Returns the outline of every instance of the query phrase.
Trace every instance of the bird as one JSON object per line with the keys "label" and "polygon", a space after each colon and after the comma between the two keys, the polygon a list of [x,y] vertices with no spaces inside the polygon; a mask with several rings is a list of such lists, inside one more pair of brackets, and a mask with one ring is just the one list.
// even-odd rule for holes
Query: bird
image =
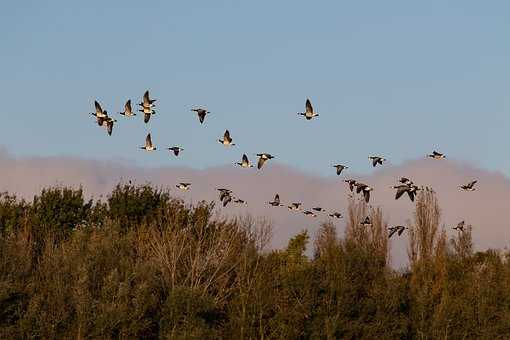
{"label": "bird", "polygon": [[275,158],[275,157],[268,153],[259,153],[261,154],[256,154],[259,158],[257,165],[257,168],[260,169],[261,169],[265,162],[268,160]]}
{"label": "bird", "polygon": [[95,108],[95,112],[90,114],[94,116],[97,118],[103,118],[107,117],[107,112],[103,110],[100,104],[99,104],[96,99],[94,102]]}
{"label": "bird", "polygon": [[466,191],[474,191],[477,189],[473,186],[477,183],[477,180],[474,180],[464,185],[461,185],[460,188]]}
{"label": "bird", "polygon": [[369,156],[368,158],[373,161],[372,162],[373,167],[376,167],[378,163],[379,164],[382,165],[385,160],[386,162],[386,159],[382,157],[378,156]]}
{"label": "bird", "polygon": [[173,152],[176,157],[178,156],[180,152],[184,150],[184,149],[178,146],[174,146],[172,147],[168,147],[167,149]]}
{"label": "bird", "polygon": [[230,136],[229,130],[227,129],[224,134],[223,139],[219,139],[218,142],[226,146],[233,146],[236,144],[232,143],[232,138]]}
{"label": "bird", "polygon": [[225,207],[232,201],[232,197],[230,193],[226,192],[223,196],[222,201],[221,199],[223,206],[224,207]]}
{"label": "bird", "polygon": [[280,204],[280,199],[279,194],[276,194],[273,201],[268,202],[269,205],[274,206],[282,206],[284,205]]}
{"label": "bird", "polygon": [[111,137],[112,134],[114,123],[118,121],[109,117],[107,117],[106,119],[105,117],[107,131],[108,135],[110,135]]}
{"label": "bird", "polygon": [[370,198],[370,191],[372,191],[374,189],[364,183],[358,182],[355,184],[356,188],[356,193],[360,193],[362,192],[366,203],[368,203]]}
{"label": "bird", "polygon": [[216,189],[220,192],[220,197],[219,195],[220,201],[224,201],[224,200],[226,197],[231,195],[232,191],[229,189],[221,188]]}
{"label": "bird", "polygon": [[330,217],[334,217],[339,219],[343,217],[341,213],[337,212],[334,212],[329,214]]}
{"label": "bird", "polygon": [[300,209],[300,207],[302,203],[296,202],[292,203],[287,207],[291,210],[294,211],[299,211]]}
{"label": "bird", "polygon": [[364,217],[366,218],[359,224],[365,227],[368,226],[372,226],[372,223],[369,216]]}
{"label": "bird", "polygon": [[313,207],[312,210],[319,212],[323,212],[326,210],[321,207]]}
{"label": "bird", "polygon": [[211,113],[205,109],[201,108],[195,108],[190,110],[196,112],[199,118],[200,123],[203,124],[205,118],[207,114]]}
{"label": "bird", "polygon": [[344,169],[348,169],[348,166],[346,166],[339,164],[337,164],[332,166],[336,168],[336,174],[338,175],[342,174],[341,173]]}
{"label": "bird", "polygon": [[186,183],[182,182],[175,186],[178,188],[183,191],[185,191],[189,190],[189,189],[191,185],[191,183]]}
{"label": "bird", "polygon": [[320,116],[319,115],[319,114],[314,112],[312,105],[309,99],[306,100],[305,108],[305,112],[303,113],[298,113],[298,115],[300,115],[304,116],[307,120],[311,120],[312,118]]}
{"label": "bird", "polygon": [[127,117],[134,116],[137,114],[132,111],[131,100],[129,99],[125,104],[124,111],[122,112],[120,112],[118,113]]}
{"label": "bird", "polygon": [[408,185],[412,185],[413,183],[414,182],[409,179],[405,177],[401,177],[399,180],[400,183]]}
{"label": "bird", "polygon": [[242,161],[237,163],[236,164],[243,168],[249,168],[253,167],[252,163],[251,165],[246,154],[243,154],[242,159]]}
{"label": "bird", "polygon": [[239,204],[244,205],[248,205],[248,203],[244,200],[237,198],[233,200],[233,202]]}
{"label": "bird", "polygon": [[148,135],[146,137],[145,145],[139,148],[146,150],[147,151],[152,151],[156,150],[156,148],[153,144],[151,139],[151,135],[149,132]]}
{"label": "bird", "polygon": [[398,200],[404,193],[408,193],[410,200],[414,202],[414,191],[412,186],[408,184],[402,184],[400,185],[393,186],[390,188],[395,189],[397,189],[395,197],[395,200]]}
{"label": "bird", "polygon": [[349,186],[350,191],[353,192],[354,190],[354,186],[356,185],[357,181],[353,179],[347,179],[343,181],[346,182]]}
{"label": "bird", "polygon": [[434,150],[432,153],[433,154],[426,155],[429,157],[435,159],[444,159],[447,157],[442,153],[440,153]]}
{"label": "bird", "polygon": [[137,105],[144,107],[142,108],[147,108],[151,109],[152,108],[156,106],[153,103],[157,100],[153,99],[150,99],[149,92],[147,89],[143,97],[142,102]]}
{"label": "bird", "polygon": [[144,123],[148,123],[152,115],[156,114],[156,110],[155,112],[151,107],[143,107],[143,108],[138,111],[145,113],[144,114]]}
{"label": "bird", "polygon": [[395,226],[388,228],[390,232],[389,233],[388,238],[391,238],[396,232],[398,236],[401,236],[405,229],[407,229],[407,227],[399,225],[397,226]]}
{"label": "bird", "polygon": [[308,211],[304,211],[303,214],[308,215],[306,216],[317,217],[317,216],[316,214],[312,212],[307,210]]}
{"label": "bird", "polygon": [[454,227],[451,229],[457,230],[461,232],[465,231],[464,230],[465,221],[463,220],[464,221],[459,222],[456,227]]}

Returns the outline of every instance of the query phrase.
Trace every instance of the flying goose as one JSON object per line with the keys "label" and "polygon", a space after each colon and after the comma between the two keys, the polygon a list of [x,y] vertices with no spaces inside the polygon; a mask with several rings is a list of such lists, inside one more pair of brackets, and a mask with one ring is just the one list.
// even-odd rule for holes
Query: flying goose
{"label": "flying goose", "polygon": [[219,139],[218,141],[222,144],[226,146],[233,146],[236,144],[232,143],[232,138],[230,136],[229,130],[227,129],[224,134],[223,139]]}
{"label": "flying goose", "polygon": [[461,222],[457,224],[457,226],[452,228],[452,229],[457,230],[463,232],[464,230],[465,221],[464,220],[462,221]]}
{"label": "flying goose", "polygon": [[477,183],[477,180],[474,180],[464,185],[461,185],[460,188],[466,191],[474,191],[477,189],[473,186]]}
{"label": "flying goose", "polygon": [[302,213],[308,216],[315,217],[317,217],[317,215],[311,211],[307,211],[309,210],[305,211]]}
{"label": "flying goose", "polygon": [[369,216],[364,217],[366,218],[359,224],[365,227],[368,226],[372,226],[372,223]]}
{"label": "flying goose", "polygon": [[150,109],[156,106],[153,103],[157,100],[153,99],[150,99],[149,93],[148,89],[144,94],[142,102],[137,105],[144,107],[142,108],[146,108]]}
{"label": "flying goose", "polygon": [[224,208],[225,207],[233,200],[231,199],[233,199],[230,193],[229,192],[225,192],[223,195],[223,198],[221,200]]}
{"label": "flying goose", "polygon": [[246,154],[243,154],[242,159],[242,161],[237,163],[236,164],[243,168],[249,168],[253,167],[252,163],[251,165]]}
{"label": "flying goose", "polygon": [[107,112],[103,110],[100,104],[96,101],[94,101],[95,107],[95,112],[90,114],[94,116],[97,118],[103,118],[107,117]]}
{"label": "flying goose", "polygon": [[178,146],[173,146],[175,147],[168,147],[167,149],[173,152],[176,157],[178,156],[180,152],[184,150],[184,149]]}
{"label": "flying goose", "polygon": [[146,150],[147,151],[151,151],[156,150],[156,149],[155,145],[154,147],[151,139],[151,135],[149,132],[148,135],[146,137],[145,145],[139,148]]}
{"label": "flying goose", "polygon": [[349,188],[352,193],[354,190],[354,186],[356,185],[357,181],[353,179],[347,179],[343,181],[349,185]]}
{"label": "flying goose", "polygon": [[257,165],[257,168],[260,169],[261,169],[265,162],[268,160],[275,158],[275,157],[268,153],[259,153],[261,154],[256,154],[259,158]]}
{"label": "flying goose", "polygon": [[182,182],[175,186],[178,188],[183,191],[185,191],[189,190],[189,189],[191,185],[191,183],[186,183]]}
{"label": "flying goose", "polygon": [[107,117],[106,119],[105,117],[107,131],[108,135],[110,135],[111,137],[112,134],[114,123],[118,121],[109,117]]}
{"label": "flying goose", "polygon": [[210,113],[210,112],[205,109],[201,108],[195,108],[197,109],[192,109],[190,110],[196,112],[199,118],[199,120],[201,124],[203,123],[206,116],[206,115]]}
{"label": "flying goose", "polygon": [[372,162],[373,167],[376,167],[378,163],[379,164],[382,165],[385,160],[386,162],[386,159],[382,157],[378,156],[369,156],[368,158],[373,161]]}
{"label": "flying goose", "polygon": [[362,191],[366,203],[369,203],[370,195],[370,191],[372,191],[374,189],[363,183],[359,182],[358,182],[355,184],[356,188],[356,193],[361,193]]}
{"label": "flying goose", "polygon": [[341,213],[337,212],[334,212],[328,215],[331,217],[334,217],[339,219],[343,217]]}
{"label": "flying goose", "polygon": [[237,198],[233,200],[233,202],[239,204],[244,205],[248,205],[248,203],[244,200]]}
{"label": "flying goose", "polygon": [[125,103],[124,112],[123,112],[118,113],[127,117],[134,116],[137,114],[132,111],[131,101],[130,99]]}
{"label": "flying goose", "polygon": [[319,212],[323,212],[326,210],[321,207],[313,207],[312,210]]}
{"label": "flying goose", "polygon": [[226,197],[231,195],[232,191],[230,189],[218,188],[220,189],[216,189],[220,192],[219,200],[220,198],[220,201],[224,201],[224,200]]}
{"label": "flying goose", "polygon": [[300,207],[302,203],[298,202],[293,202],[295,203],[291,203],[288,207],[290,210],[295,211],[299,211],[300,209]]}
{"label": "flying goose", "polygon": [[144,107],[138,111],[143,112],[144,116],[144,123],[148,123],[152,115],[156,114],[156,111],[149,107]]}
{"label": "flying goose", "polygon": [[391,238],[396,232],[398,236],[401,236],[405,229],[407,229],[407,227],[399,225],[397,226],[395,226],[388,228],[390,232],[388,236],[388,238]]}
{"label": "flying goose", "polygon": [[344,169],[348,169],[348,166],[346,166],[339,164],[337,164],[332,166],[336,168],[336,174],[338,175],[342,174],[341,173]]}
{"label": "flying goose", "polygon": [[274,206],[282,206],[284,205],[280,204],[280,199],[279,194],[276,194],[273,201],[272,202],[268,202],[269,205]]}
{"label": "flying goose", "polygon": [[415,188],[413,191],[413,187],[411,185],[407,184],[403,184],[399,185],[390,187],[393,189],[397,189],[395,197],[395,200],[398,200],[404,193],[408,193],[410,200],[414,202],[414,193],[416,190]]}
{"label": "flying goose", "polygon": [[446,157],[445,155],[434,150],[432,153],[433,154],[426,155],[429,157],[435,159],[445,159]]}
{"label": "flying goose", "polygon": [[313,109],[312,105],[309,99],[306,100],[305,108],[305,112],[303,113],[298,113],[298,115],[300,115],[304,116],[307,120],[311,120],[312,118],[320,116],[319,115],[319,114],[314,112]]}

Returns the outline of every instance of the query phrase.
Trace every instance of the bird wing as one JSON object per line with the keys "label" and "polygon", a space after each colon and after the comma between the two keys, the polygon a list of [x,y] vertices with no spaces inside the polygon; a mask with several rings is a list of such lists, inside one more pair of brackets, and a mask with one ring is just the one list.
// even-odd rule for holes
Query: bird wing
{"label": "bird wing", "polygon": [[97,114],[101,115],[103,111],[100,104],[96,101],[93,103],[95,104],[96,116]]}
{"label": "bird wing", "polygon": [[434,150],[432,154],[435,156],[439,156],[442,154]]}
{"label": "bird wing", "polygon": [[472,181],[467,185],[472,188],[477,182],[477,180],[473,180],[475,181]]}
{"label": "bird wing", "polygon": [[113,120],[109,120],[107,123],[107,131],[108,135],[111,135],[112,133],[114,123]]}
{"label": "bird wing", "polygon": [[366,203],[369,203],[370,195],[370,191],[364,191],[364,196]]}
{"label": "bird wing", "polygon": [[242,163],[247,164],[249,164],[249,162],[248,158],[246,154],[243,154],[242,159]]}
{"label": "bird wing", "polygon": [[405,227],[401,226],[400,226],[398,229],[398,236],[402,235],[403,231],[404,233]]}
{"label": "bird wing", "polygon": [[148,89],[144,94],[143,98],[143,102],[144,106],[148,106],[150,105],[150,101],[149,92]]}
{"label": "bird wing", "polygon": [[388,238],[391,238],[397,231],[397,229],[395,228],[390,228],[390,232],[388,236]]}
{"label": "bird wing", "polygon": [[224,137],[224,139],[230,142],[231,140],[229,130],[227,130],[229,129],[225,130]]}
{"label": "bird wing", "polygon": [[144,123],[148,123],[150,119],[151,115],[150,113],[144,113]]}
{"label": "bird wing", "polygon": [[276,194],[274,200],[275,203],[279,205],[280,203],[280,199],[279,194]]}
{"label": "bird wing", "polygon": [[378,162],[378,158],[374,158],[373,157],[372,162],[373,167],[377,167],[376,166]]}
{"label": "bird wing", "polygon": [[261,156],[260,156],[258,161],[257,168],[260,169],[261,169],[265,162],[267,160]]}
{"label": "bird wing", "polygon": [[337,175],[340,175],[343,169],[341,166],[336,166],[336,171]]}
{"label": "bird wing", "polygon": [[151,134],[149,133],[146,137],[145,146],[151,148],[152,146]]}
{"label": "bird wing", "polygon": [[125,105],[125,112],[132,112],[131,101],[132,100],[128,100]]}
{"label": "bird wing", "polygon": [[172,149],[175,156],[178,156],[179,154],[179,150],[180,152],[179,148],[174,148]]}
{"label": "bird wing", "polygon": [[395,200],[398,200],[404,193],[409,191],[409,190],[405,188],[401,188],[399,187],[396,193]]}
{"label": "bird wing", "polygon": [[415,192],[413,191],[407,190],[408,195],[411,201],[414,202]]}
{"label": "bird wing", "polygon": [[305,112],[308,113],[313,113],[313,108],[311,103],[309,99],[306,100],[305,108]]}
{"label": "bird wing", "polygon": [[203,123],[206,115],[206,111],[204,110],[202,110],[198,112],[198,115],[200,123]]}

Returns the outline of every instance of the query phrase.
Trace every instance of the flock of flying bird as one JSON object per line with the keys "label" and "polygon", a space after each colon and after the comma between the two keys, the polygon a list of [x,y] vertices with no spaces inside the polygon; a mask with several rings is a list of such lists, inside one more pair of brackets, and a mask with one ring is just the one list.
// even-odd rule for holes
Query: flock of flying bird
{"label": "flock of flying bird", "polygon": [[[406,194],[413,203],[417,192],[424,189],[418,186],[410,179],[402,177],[397,185],[390,187],[396,190],[395,200]],[[95,112],[90,114],[96,118],[97,125],[106,128],[108,135],[112,135],[114,124],[117,120],[109,116],[107,111],[102,109],[101,105],[95,100]],[[151,100],[148,89],[144,94],[138,111],[144,114],[144,123],[148,124],[152,116],[156,114],[155,107],[156,98]],[[344,179],[352,193],[361,194],[367,204],[370,200],[370,194],[374,187],[352,179]],[[233,191],[226,188],[218,188],[219,198],[225,208],[230,202],[247,205],[247,202],[233,195]],[[335,211],[329,212],[318,206],[308,210],[304,210],[303,214],[313,217],[317,217],[317,213],[325,213],[334,218],[343,218],[342,214]],[[307,120],[312,120],[320,115],[314,110],[308,98],[305,104],[305,112],[297,113]],[[257,169],[261,169],[267,161],[276,157],[268,153],[258,153]],[[223,137],[217,141],[224,146],[235,146],[229,130],[225,130]],[[130,99],[125,103],[124,111],[118,113],[129,118],[137,115],[132,108]],[[206,117],[210,112],[204,108],[194,108],[190,110],[197,114],[200,123],[203,124]],[[157,149],[152,142],[151,134],[147,133],[145,144],[139,148],[148,151],[153,151]],[[399,225],[390,227],[388,236],[391,238],[394,234],[401,235],[408,227]],[[244,153],[240,162],[234,163],[242,168],[248,168],[255,167]],[[369,159],[373,167],[383,164],[387,160],[380,156],[370,156]],[[477,181],[475,180],[458,187],[465,191],[474,191]],[[297,212],[301,211],[302,202],[292,202],[287,206],[289,210]],[[178,145],[166,148],[177,157],[184,149]],[[445,155],[434,150],[428,157],[436,160],[445,159]],[[266,203],[274,207],[281,207],[280,197],[277,193],[272,201]],[[175,186],[182,191],[190,190],[191,183],[181,182]],[[336,174],[340,175],[348,166],[340,164],[335,164]],[[359,225],[366,227],[372,225],[368,215]],[[452,229],[464,231],[464,220]]]}

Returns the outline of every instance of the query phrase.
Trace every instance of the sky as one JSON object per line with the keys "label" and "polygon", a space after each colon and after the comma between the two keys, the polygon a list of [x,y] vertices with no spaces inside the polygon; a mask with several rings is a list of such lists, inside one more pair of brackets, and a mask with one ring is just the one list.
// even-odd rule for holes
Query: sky
{"label": "sky", "polygon": [[[0,91],[4,100],[0,144],[14,157],[52,156],[119,161],[142,167],[183,166],[199,170],[233,164],[245,153],[270,152],[283,165],[320,176],[332,175],[331,164],[339,162],[348,165],[357,173],[368,174],[373,172],[367,157],[373,154],[385,155],[393,166],[421,158],[436,148],[448,157],[510,176],[510,159],[507,155],[508,128],[510,124],[510,22],[508,18],[510,3],[506,1],[316,1],[93,1],[18,1],[2,4],[0,29],[3,33],[0,48]],[[157,113],[147,125],[140,116],[128,119],[118,115],[127,99],[137,103],[147,88],[157,100]],[[96,99],[119,120],[111,137],[95,124],[91,113]],[[310,98],[320,117],[308,122],[295,113],[303,111],[306,98]],[[148,154],[138,149],[150,130],[160,151]],[[191,108],[204,105],[212,112],[201,126]],[[217,141],[228,128],[237,146],[226,150]],[[180,158],[171,156],[162,148],[179,144],[185,149]]]}

